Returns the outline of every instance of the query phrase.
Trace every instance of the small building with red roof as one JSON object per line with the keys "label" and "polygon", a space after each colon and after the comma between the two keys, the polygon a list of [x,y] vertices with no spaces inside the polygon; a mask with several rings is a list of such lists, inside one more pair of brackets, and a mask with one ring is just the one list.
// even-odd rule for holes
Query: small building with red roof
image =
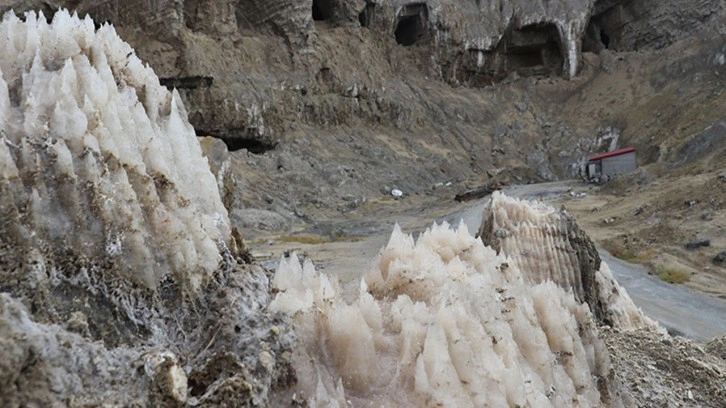
{"label": "small building with red roof", "polygon": [[618,174],[628,173],[636,169],[636,148],[629,147],[608,152],[597,154],[589,157],[587,169],[589,178],[605,176],[612,176]]}

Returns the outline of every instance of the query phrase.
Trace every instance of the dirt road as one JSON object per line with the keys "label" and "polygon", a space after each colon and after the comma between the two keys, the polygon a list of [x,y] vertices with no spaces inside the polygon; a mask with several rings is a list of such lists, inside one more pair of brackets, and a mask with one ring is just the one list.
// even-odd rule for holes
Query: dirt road
{"label": "dirt road", "polygon": [[612,256],[601,249],[600,253],[602,260],[608,264],[616,280],[626,289],[633,300],[645,314],[656,320],[671,333],[701,341],[707,341],[717,336],[722,336],[726,334],[726,302],[715,298],[697,293],[685,287],[664,282],[648,274],[642,266],[625,262]]}

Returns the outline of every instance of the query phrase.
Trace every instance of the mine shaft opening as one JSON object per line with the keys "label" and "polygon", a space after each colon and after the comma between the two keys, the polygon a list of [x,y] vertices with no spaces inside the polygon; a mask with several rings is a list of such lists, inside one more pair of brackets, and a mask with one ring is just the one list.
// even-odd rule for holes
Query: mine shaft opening
{"label": "mine shaft opening", "polygon": [[416,3],[407,5],[400,10],[398,14],[398,20],[396,26],[395,33],[396,42],[401,45],[406,46],[415,45],[425,38],[427,33],[428,15],[428,9],[425,3]]}
{"label": "mine shaft opening", "polygon": [[331,0],[313,0],[312,9],[312,17],[314,21],[325,21],[330,20],[333,16],[333,5]]}

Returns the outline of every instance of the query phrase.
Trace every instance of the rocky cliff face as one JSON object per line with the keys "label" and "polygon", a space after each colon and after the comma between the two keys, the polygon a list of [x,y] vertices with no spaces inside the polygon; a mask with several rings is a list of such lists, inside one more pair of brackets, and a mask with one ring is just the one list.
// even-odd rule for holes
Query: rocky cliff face
{"label": "rocky cliff face", "polygon": [[[485,86],[513,74],[574,77],[582,65],[582,50],[659,48],[672,43],[724,8],[716,0],[701,0],[695,3],[675,2],[588,0],[531,1],[507,0],[468,1],[436,0],[417,2],[405,0],[387,1],[313,0],[290,2],[275,0],[254,0],[209,2],[168,0],[148,4],[141,1],[23,1],[3,1],[0,10],[43,9],[48,17],[59,5],[89,15],[99,22],[110,21],[159,75],[163,83],[177,88],[190,109],[190,120],[199,133],[220,136],[250,149],[270,147],[299,120],[316,125],[340,123],[340,114],[359,116],[366,122],[381,120],[407,105],[397,96],[384,95],[385,78],[400,67],[391,60],[414,57],[404,69],[420,72],[456,85]],[[319,112],[328,102],[319,100],[332,93],[344,106],[337,112]],[[350,106],[345,96],[357,99],[356,106]]]}

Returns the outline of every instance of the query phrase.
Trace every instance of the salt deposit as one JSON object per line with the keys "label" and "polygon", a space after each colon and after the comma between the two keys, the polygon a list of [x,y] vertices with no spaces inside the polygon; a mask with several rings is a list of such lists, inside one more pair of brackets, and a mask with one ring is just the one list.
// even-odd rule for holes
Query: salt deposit
{"label": "salt deposit", "polygon": [[27,13],[23,22],[11,12],[6,13],[0,26],[0,125],[0,184],[3,192],[0,203],[3,230],[2,241],[19,245],[18,250],[37,250],[43,259],[50,252],[72,253],[91,262],[111,264],[118,274],[142,287],[155,289],[163,279],[173,279],[192,292],[216,269],[230,240],[228,215],[221,202],[216,183],[188,121],[178,94],[162,87],[153,71],[136,57],[132,48],[117,36],[112,26],[106,24],[97,31],[91,18],[81,19],[59,10],[49,25],[42,14]]}
{"label": "salt deposit", "polygon": [[23,21],[9,12],[0,24],[0,293],[0,406],[218,406],[233,400],[237,405],[266,405],[271,389],[285,386],[295,378],[287,360],[294,338],[284,317],[263,312],[269,301],[269,280],[264,270],[236,259],[235,243],[216,183],[177,93],[160,86],[158,78],[117,35],[109,24],[97,30],[91,18],[80,19],[61,9],[48,24],[43,14],[26,13]]}
{"label": "salt deposit", "polygon": [[587,302],[598,322],[623,328],[633,328],[645,325],[655,325],[634,304],[627,293],[614,280],[607,264],[602,263],[595,245],[578,226],[574,219],[563,210],[559,211],[542,202],[531,202],[509,197],[497,191],[485,207],[480,229],[478,234],[487,245],[508,256],[528,283],[551,281],[572,292],[579,302]]}
{"label": "salt deposit", "polygon": [[[293,315],[300,344],[295,356],[296,369],[299,375],[299,392],[309,398],[312,406],[357,406],[372,402],[374,406],[445,406],[468,407],[495,406],[570,407],[622,406],[620,386],[611,372],[609,356],[597,333],[597,324],[587,304],[577,299],[576,288],[555,279],[533,279],[522,261],[495,251],[471,235],[463,223],[456,231],[445,224],[434,225],[416,240],[396,227],[374,266],[360,281],[360,291],[352,302],[345,302],[339,282],[333,277],[317,272],[310,261],[300,262],[296,256],[281,261],[273,282],[280,292],[269,308]],[[519,202],[500,199],[494,211],[513,211],[528,215],[533,228],[514,236],[528,243],[527,234],[556,227],[556,218],[547,218],[555,211]],[[634,317],[615,321],[631,328],[647,322]],[[537,253],[541,263],[552,262],[554,258],[543,256],[548,247]],[[642,316],[634,306],[626,311],[629,316]],[[567,282],[573,284],[578,281],[572,275]]]}

